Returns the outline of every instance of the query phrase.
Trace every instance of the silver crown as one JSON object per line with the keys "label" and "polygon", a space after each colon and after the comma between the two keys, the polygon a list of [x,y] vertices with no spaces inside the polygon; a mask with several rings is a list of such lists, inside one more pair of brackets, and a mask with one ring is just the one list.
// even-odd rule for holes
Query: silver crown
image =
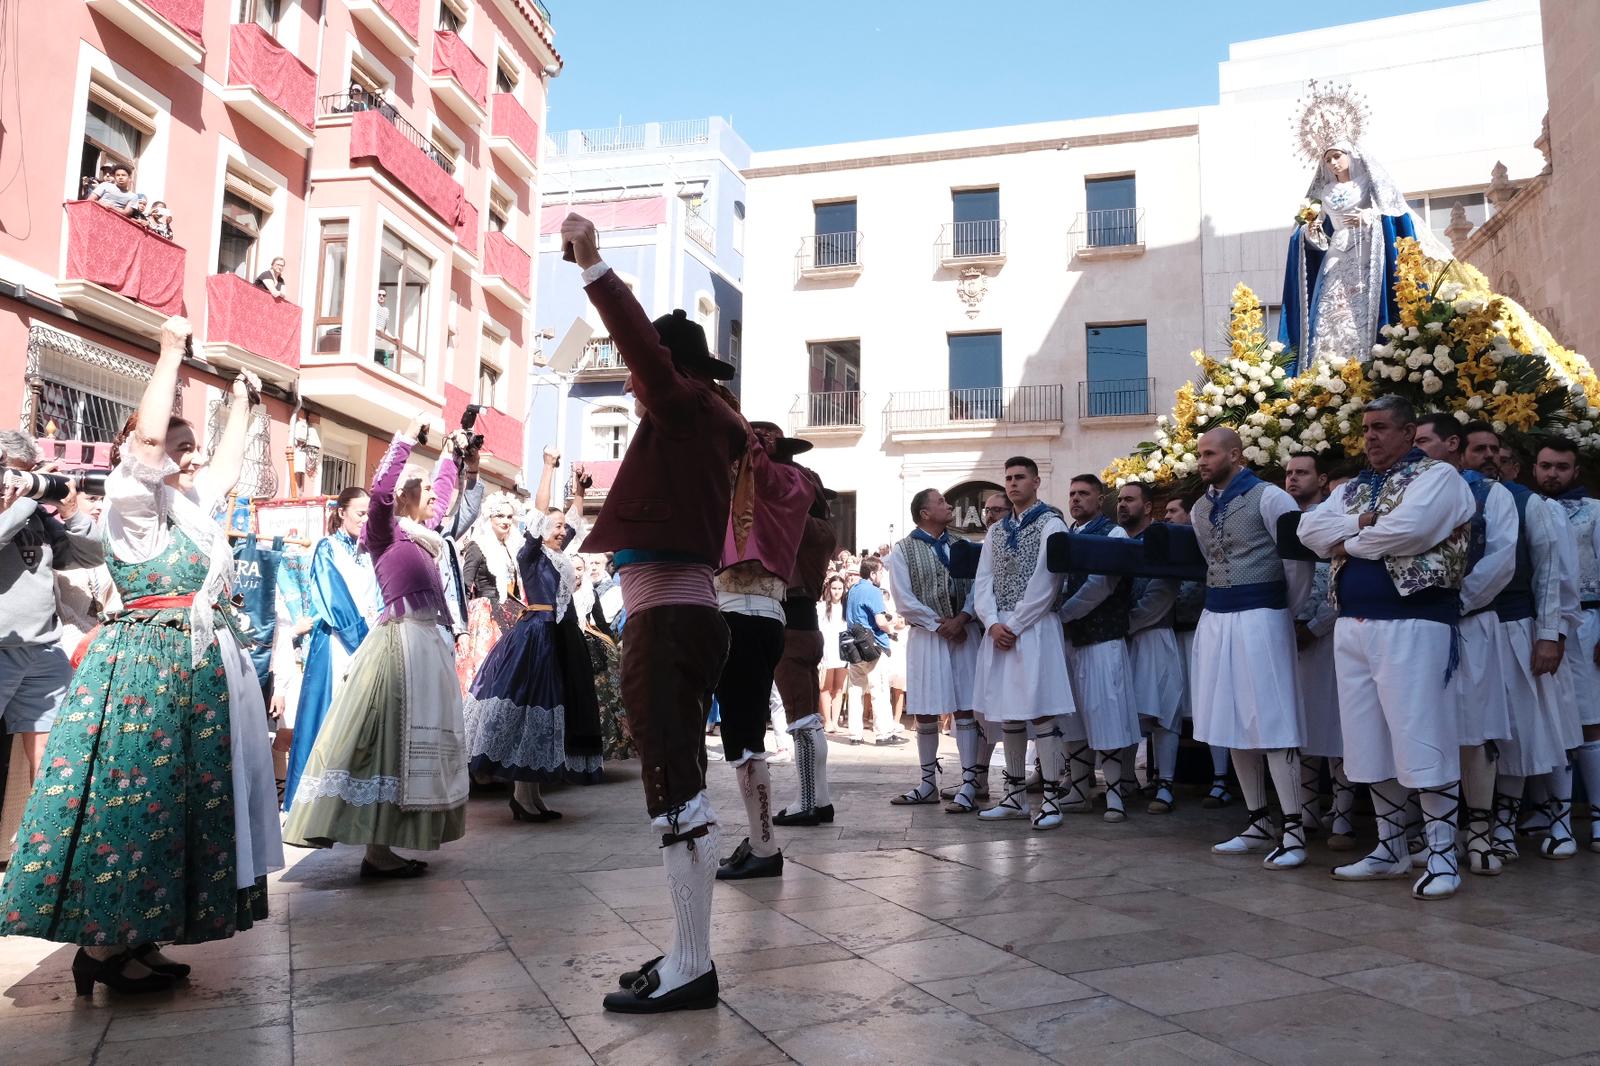
{"label": "silver crown", "polygon": [[1291,122],[1298,152],[1310,162],[1319,163],[1328,148],[1339,145],[1353,146],[1359,142],[1370,117],[1365,97],[1347,84],[1321,82],[1312,78],[1298,102],[1298,114]]}

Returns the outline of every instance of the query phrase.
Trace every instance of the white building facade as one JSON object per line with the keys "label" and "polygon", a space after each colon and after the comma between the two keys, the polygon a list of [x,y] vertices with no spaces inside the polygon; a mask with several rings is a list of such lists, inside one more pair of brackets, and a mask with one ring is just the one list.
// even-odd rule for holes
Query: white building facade
{"label": "white building facade", "polygon": [[1217,106],[758,153],[747,172],[746,345],[760,367],[743,375],[746,416],[775,420],[818,445],[807,460],[841,496],[835,518],[844,542],[873,546],[906,533],[909,499],[923,487],[939,487],[958,505],[957,526],[975,532],[980,493],[1000,481],[1005,458],[1025,454],[1040,465],[1043,498],[1064,504],[1067,481],[1146,440],[1177,387],[1194,375],[1193,348],[1224,349],[1229,293],[1239,280],[1256,288],[1275,330],[1286,243],[1312,168],[1294,155],[1290,124],[1308,77],[1347,82],[1366,95],[1373,115],[1368,145],[1441,233],[1457,203],[1477,222],[1492,209],[1482,195],[1497,159],[1516,181],[1537,174],[1544,161],[1532,146],[1545,108],[1538,0],[1491,0],[1485,3],[1234,45],[1222,66]]}

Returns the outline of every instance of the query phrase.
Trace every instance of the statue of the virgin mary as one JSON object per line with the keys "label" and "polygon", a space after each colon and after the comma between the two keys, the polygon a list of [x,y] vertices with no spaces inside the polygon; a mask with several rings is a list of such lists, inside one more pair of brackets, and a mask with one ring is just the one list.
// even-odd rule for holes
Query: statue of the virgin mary
{"label": "statue of the virgin mary", "polygon": [[1448,260],[1452,255],[1413,212],[1388,174],[1360,142],[1367,115],[1363,100],[1347,87],[1321,85],[1312,80],[1297,125],[1300,152],[1316,163],[1316,172],[1307,191],[1307,204],[1289,242],[1279,340],[1296,352],[1293,372],[1331,357],[1367,359],[1383,325],[1399,320],[1394,291],[1397,239],[1416,237],[1428,256]]}

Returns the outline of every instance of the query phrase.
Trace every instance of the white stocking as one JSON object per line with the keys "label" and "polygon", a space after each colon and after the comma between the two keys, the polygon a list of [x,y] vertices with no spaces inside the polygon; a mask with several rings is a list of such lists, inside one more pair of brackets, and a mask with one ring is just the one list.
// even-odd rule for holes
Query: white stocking
{"label": "white stocking", "polygon": [[1235,750],[1233,754],[1233,766],[1240,785],[1241,796],[1249,813],[1266,809],[1268,803],[1265,779],[1260,751],[1250,750]]}
{"label": "white stocking", "polygon": [[[675,936],[672,948],[654,970],[660,981],[656,996],[667,993],[710,971],[712,964],[710,946],[711,910],[719,850],[717,826],[711,825],[706,836],[687,842],[673,844],[662,849],[668,889],[676,920]],[[752,846],[756,834],[752,829]]]}
{"label": "white stocking", "polygon": [[831,806],[831,793],[828,782],[827,765],[828,761],[829,741],[823,725],[819,721],[810,730],[815,751],[814,786],[815,802],[818,809]]}
{"label": "white stocking", "polygon": [[1157,726],[1153,731],[1153,743],[1157,768],[1156,776],[1159,781],[1170,782],[1175,777],[1180,738],[1177,732]]}
{"label": "white stocking", "polygon": [[969,808],[975,804],[977,773],[977,754],[980,744],[978,724],[975,719],[958,717],[955,721],[955,737],[962,774],[962,783],[959,792]]}

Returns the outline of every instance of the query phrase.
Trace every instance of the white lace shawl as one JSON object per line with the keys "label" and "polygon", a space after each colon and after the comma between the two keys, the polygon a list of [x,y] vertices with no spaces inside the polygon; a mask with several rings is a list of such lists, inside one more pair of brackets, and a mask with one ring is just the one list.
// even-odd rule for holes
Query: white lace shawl
{"label": "white lace shawl", "polygon": [[554,618],[558,622],[563,618],[572,601],[576,582],[576,568],[573,558],[558,550],[552,549],[540,541],[539,545],[546,558],[555,569],[559,580],[556,601],[554,605]]}

